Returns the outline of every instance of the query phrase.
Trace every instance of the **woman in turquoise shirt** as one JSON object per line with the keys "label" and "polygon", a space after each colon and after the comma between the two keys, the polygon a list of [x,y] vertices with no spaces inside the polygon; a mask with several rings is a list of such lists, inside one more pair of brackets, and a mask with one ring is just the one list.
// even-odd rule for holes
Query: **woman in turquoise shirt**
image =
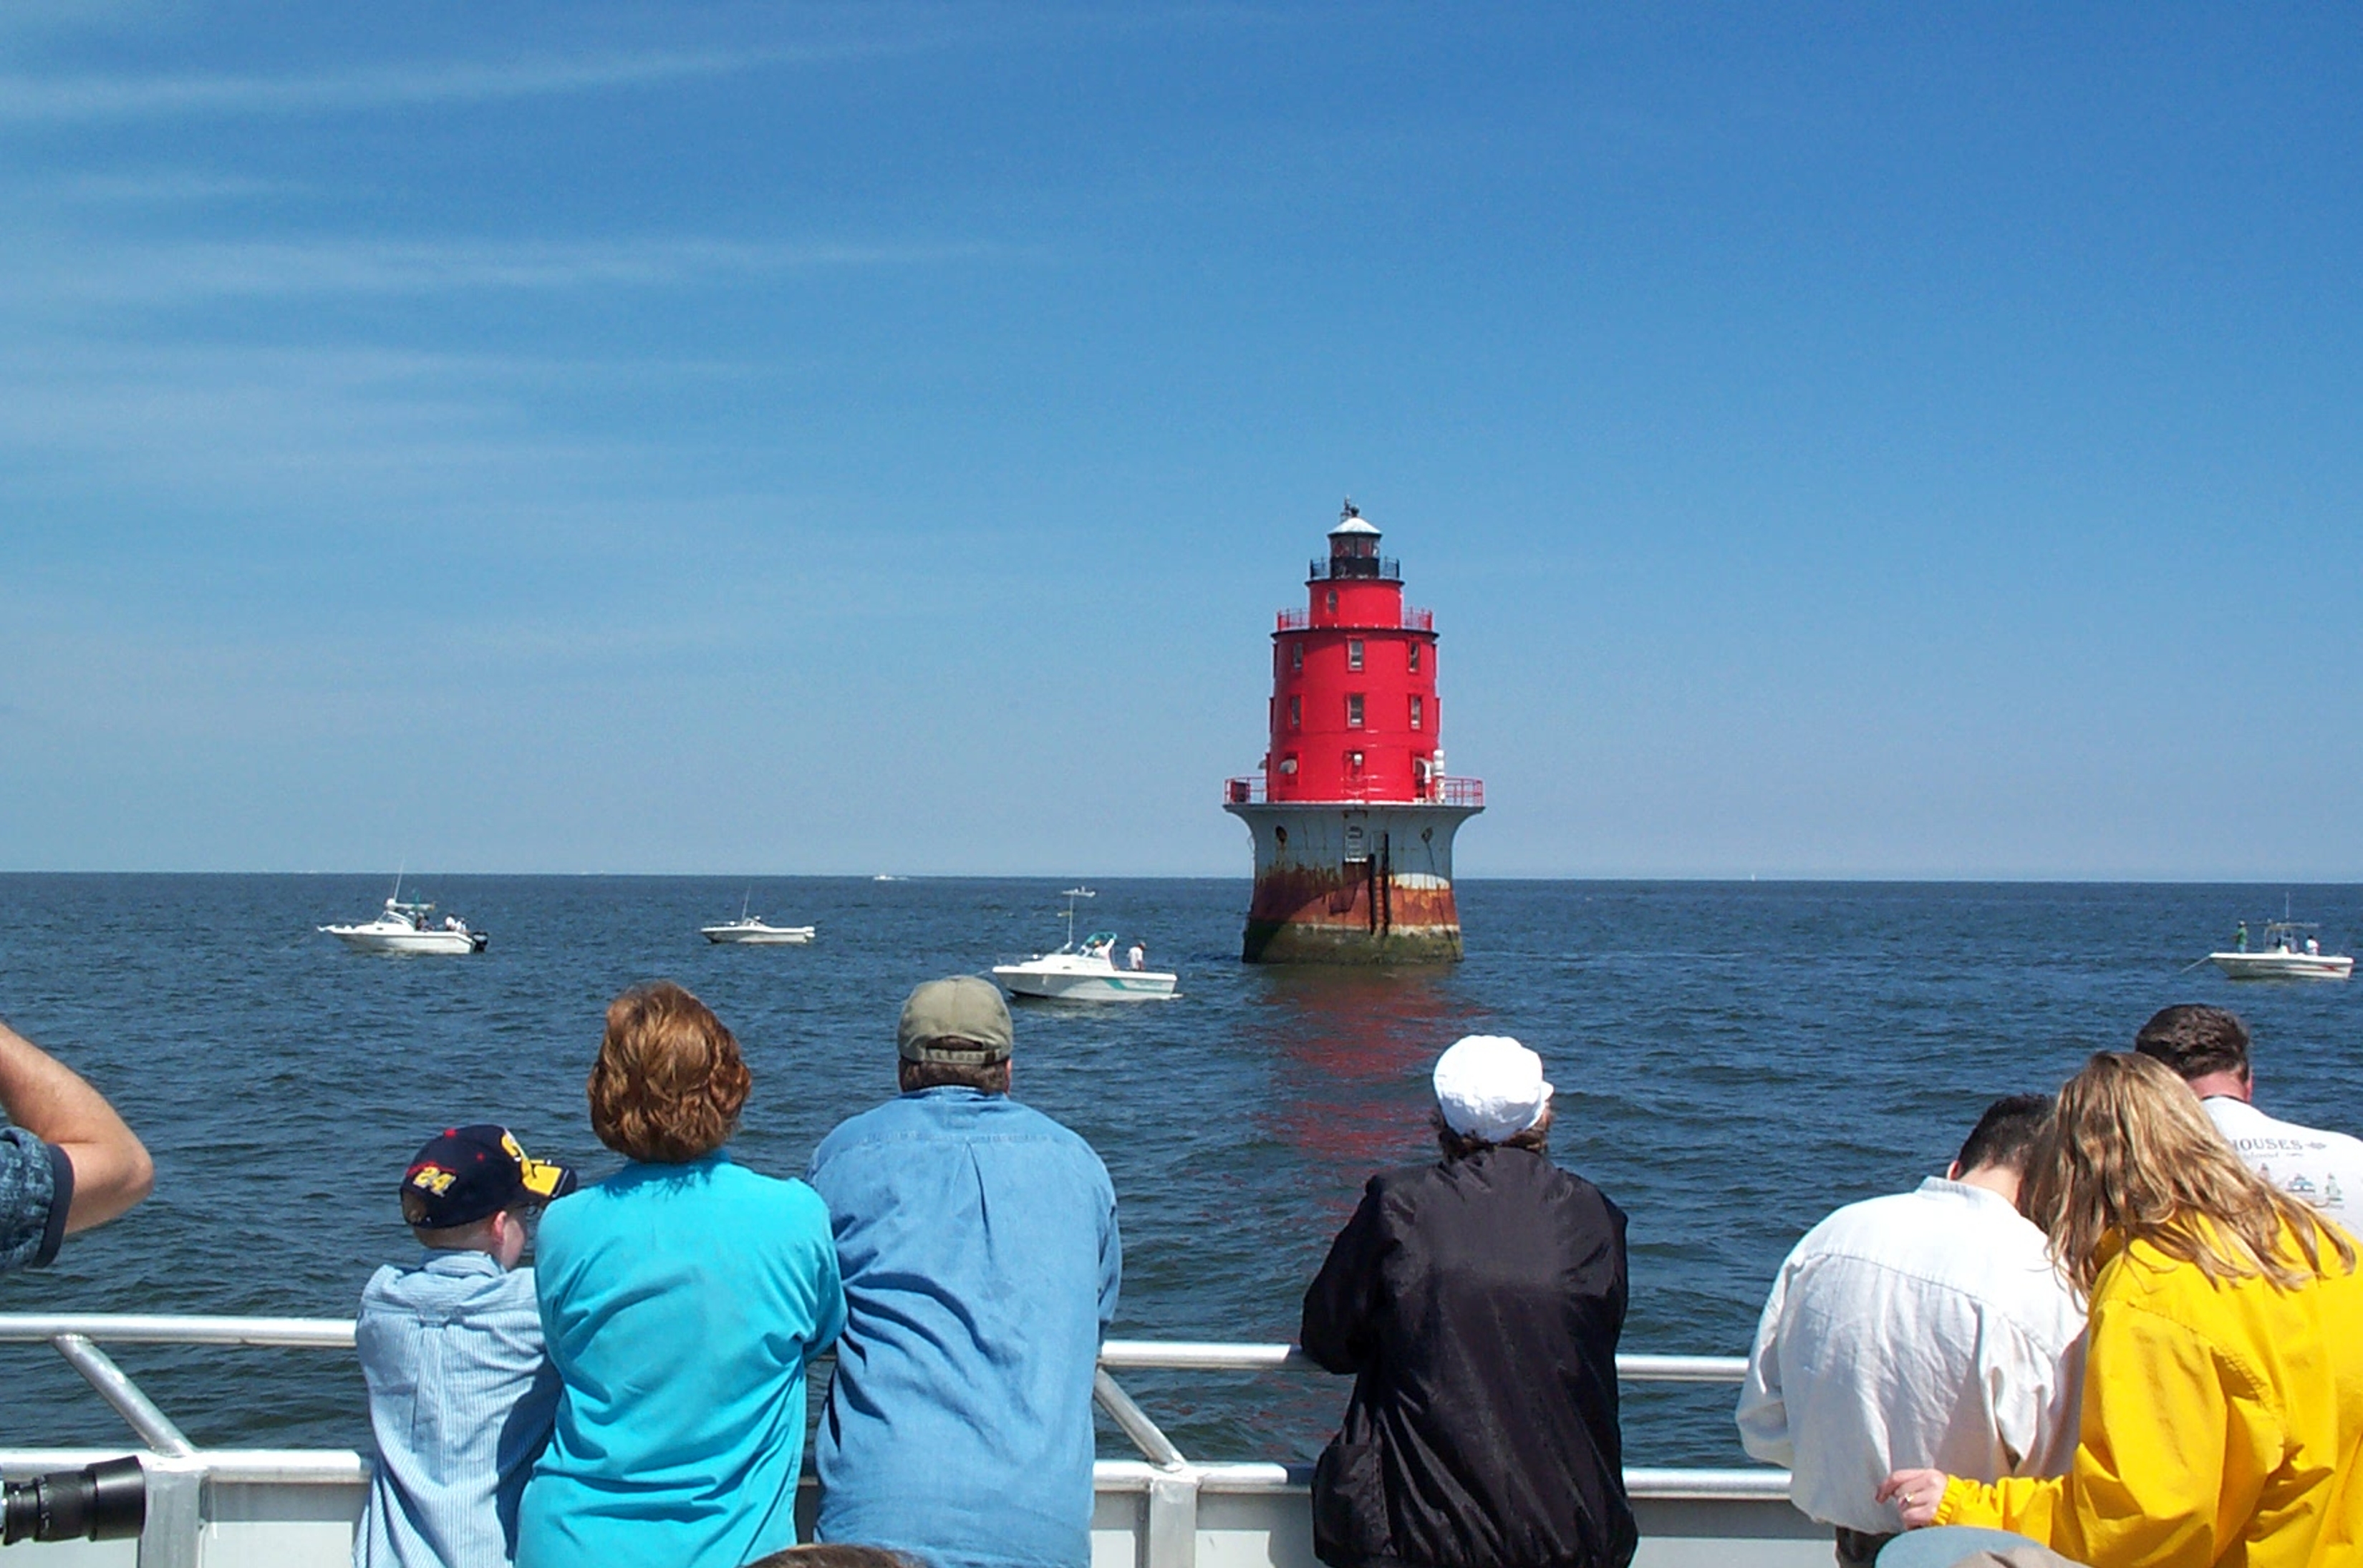
{"label": "woman in turquoise shirt", "polygon": [[554,1433],[525,1491],[518,1521],[517,1568],[734,1568],[794,1542],[793,1507],[805,1426],[804,1364],[836,1339],[846,1311],[826,1205],[803,1182],[770,1179],[733,1166],[722,1147],[734,1131],[751,1081],[736,1041],[711,1011],[680,986],[663,982],[628,991],[612,1002],[588,1093],[594,1132],[629,1162],[620,1172],[549,1209],[536,1242],[539,1309],[547,1349],[563,1385]]}

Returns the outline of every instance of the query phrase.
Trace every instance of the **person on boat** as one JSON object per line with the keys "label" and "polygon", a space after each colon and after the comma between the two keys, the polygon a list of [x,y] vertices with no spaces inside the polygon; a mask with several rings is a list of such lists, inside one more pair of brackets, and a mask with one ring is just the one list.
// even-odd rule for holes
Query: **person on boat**
{"label": "person on boat", "polygon": [[355,1331],[376,1446],[369,1495],[354,1541],[354,1568],[472,1568],[514,1561],[518,1502],[530,1469],[550,1432],[560,1390],[543,1349],[533,1270],[518,1268],[535,1214],[577,1187],[576,1174],[563,1165],[530,1159],[508,1130],[493,1124],[450,1128],[427,1143],[409,1165],[399,1187],[400,1212],[426,1253],[416,1264],[381,1266],[364,1289]]}
{"label": "person on boat", "polygon": [[2255,1107],[2250,1033],[2241,1020],[2228,1010],[2199,1004],[2179,1004],[2160,1010],[2136,1034],[2135,1050],[2169,1066],[2187,1083],[2219,1132],[2258,1173],[2286,1193],[2310,1203],[2357,1233],[2363,1234],[2363,1141],[2341,1132],[2315,1129],[2276,1120]]}
{"label": "person on boat", "polygon": [[45,1266],[54,1260],[66,1236],[113,1220],[146,1198],[153,1187],[153,1165],[144,1146],[101,1094],[69,1068],[0,1021],[0,1271]]}
{"label": "person on boat", "polygon": [[1144,944],[1137,939],[1128,951],[1127,959],[1129,970],[1137,972],[1145,969],[1147,956]]}
{"label": "person on boat", "polygon": [[1900,1527],[1893,1509],[1872,1499],[1881,1481],[1901,1463],[1923,1463],[1980,1480],[2060,1474],[2073,1448],[2084,1315],[2047,1256],[2046,1235],[2015,1207],[2029,1155],[2052,1118],[2051,1098],[2024,1094],[1995,1100],[1974,1125],[1943,1178],[1928,1177],[1917,1189],[1844,1206],[1810,1230],[1781,1265],[1760,1318],[1736,1415],[1744,1448],[1755,1459],[1791,1469],[1793,1505],[1834,1531],[1841,1568],[1866,1568]]}
{"label": "person on boat", "polygon": [[1081,1136],[1009,1097],[1014,1027],[998,987],[966,975],[919,985],[903,1006],[897,1033],[899,1096],[841,1123],[816,1148],[807,1178],[826,1202],[844,1280],[848,1316],[815,1453],[822,1491],[815,1533],[819,1541],[883,1546],[947,1568],[1088,1568],[1093,1501],[1093,1386],[1100,1343],[1119,1298],[1121,1248],[1114,1188],[1101,1159]]}
{"label": "person on boat", "polygon": [[2319,956],[2321,950],[2319,938],[2313,934],[2308,934],[2304,940],[2304,950],[2309,956]]}
{"label": "person on boat", "polygon": [[[2363,1531],[2363,1287],[2355,1242],[2314,1209],[2275,1188],[2240,1160],[2172,1071],[2146,1055],[2099,1053],[2060,1091],[2056,1122],[2029,1165],[2028,1211],[2045,1226],[2060,1265],[2091,1305],[2078,1447],[2065,1476],[1980,1482],[1927,1466],[1896,1471],[1880,1488],[1880,1499],[1897,1501],[1906,1527],[1971,1526],[2008,1530],[2093,1568],[2200,1568],[2233,1562],[2253,1568],[2303,1568],[2354,1561]],[[1893,1543],[1880,1568],[1921,1568],[1955,1562],[1974,1540],[1936,1529]]]}
{"label": "person on boat", "polygon": [[1615,1353],[1626,1309],[1625,1215],[1595,1187],[1548,1157],[1552,1089],[1537,1055],[1508,1037],[1468,1036],[1444,1053],[1433,1072],[1439,1161],[1376,1174],[1304,1296],[1300,1339],[1306,1354],[1326,1369],[1356,1377],[1339,1431],[1319,1458],[1312,1491],[1315,1552],[1333,1568],[1623,1568],[1636,1550],[1636,1527],[1623,1486]]}
{"label": "person on boat", "polygon": [[554,1432],[526,1488],[518,1521],[517,1568],[732,1568],[795,1542],[793,1503],[805,1433],[805,1363],[830,1344],[844,1320],[844,1301],[825,1205],[804,1183],[760,1176],[732,1164],[727,1150],[752,1082],[736,1037],[700,1000],[677,984],[660,982],[628,990],[612,1002],[587,1090],[593,1132],[627,1161],[621,1170],[550,1209],[539,1228],[537,1266],[540,1322],[561,1386]]}
{"label": "person on boat", "polygon": [[2247,952],[2249,944],[2249,930],[2244,919],[2236,922],[2234,942],[2235,951]]}

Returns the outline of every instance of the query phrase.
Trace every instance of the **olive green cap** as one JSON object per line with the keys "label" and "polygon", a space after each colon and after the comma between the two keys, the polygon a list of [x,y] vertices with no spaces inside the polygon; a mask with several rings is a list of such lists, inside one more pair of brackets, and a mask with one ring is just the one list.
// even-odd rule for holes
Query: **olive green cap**
{"label": "olive green cap", "polygon": [[961,976],[925,982],[912,992],[902,1009],[898,1031],[898,1050],[901,1060],[968,1066],[989,1065],[1009,1059],[1015,1036],[1010,1013],[997,986],[977,976]]}

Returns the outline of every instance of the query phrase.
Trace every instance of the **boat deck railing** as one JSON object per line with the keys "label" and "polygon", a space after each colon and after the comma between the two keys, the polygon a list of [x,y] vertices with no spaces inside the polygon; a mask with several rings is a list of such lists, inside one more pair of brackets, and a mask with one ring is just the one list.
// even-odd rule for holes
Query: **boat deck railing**
{"label": "boat deck railing", "polygon": [[[101,1347],[144,1344],[353,1351],[353,1321],[306,1318],[0,1313],[0,1345],[48,1343],[137,1436],[149,1479],[150,1519],[138,1557],[141,1568],[184,1568],[198,1562],[199,1502],[203,1485],[356,1486],[369,1475],[366,1458],[349,1450],[201,1449]],[[1111,1340],[1104,1343],[1095,1379],[1095,1401],[1140,1456],[1135,1461],[1100,1461],[1094,1476],[1098,1491],[1145,1494],[1145,1568],[1186,1568],[1194,1559],[1200,1495],[1280,1495],[1304,1486],[1308,1467],[1280,1462],[1198,1462],[1187,1455],[1118,1382],[1116,1374],[1134,1371],[1267,1372],[1318,1368],[1298,1347],[1283,1344]],[[1634,1498],[1758,1504],[1786,1500],[1790,1476],[1771,1468],[1633,1468],[1625,1473]],[[1617,1357],[1618,1376],[1631,1383],[1736,1384],[1744,1375],[1745,1360],[1735,1356],[1628,1354]],[[0,1470],[11,1476],[75,1467],[121,1454],[121,1448],[0,1449]]]}

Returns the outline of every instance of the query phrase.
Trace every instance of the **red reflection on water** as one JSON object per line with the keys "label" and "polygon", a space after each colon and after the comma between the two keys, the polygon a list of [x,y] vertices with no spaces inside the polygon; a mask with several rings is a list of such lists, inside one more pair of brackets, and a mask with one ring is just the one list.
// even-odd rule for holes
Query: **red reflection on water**
{"label": "red reflection on water", "polygon": [[1483,1013],[1454,992],[1448,970],[1326,967],[1273,968],[1249,1018],[1249,1032],[1268,1041],[1276,1092],[1262,1119],[1273,1135],[1308,1158],[1308,1180],[1335,1191],[1328,1204],[1343,1215],[1372,1170],[1426,1158],[1433,1153],[1430,1077],[1436,1059],[1455,1039],[1481,1026]]}

